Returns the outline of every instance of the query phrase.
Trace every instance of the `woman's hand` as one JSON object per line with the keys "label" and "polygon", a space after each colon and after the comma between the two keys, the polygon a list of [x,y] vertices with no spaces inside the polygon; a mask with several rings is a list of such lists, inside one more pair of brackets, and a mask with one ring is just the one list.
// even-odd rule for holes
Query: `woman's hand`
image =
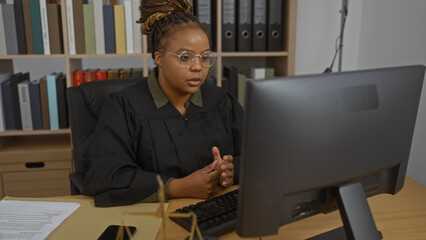
{"label": "woman's hand", "polygon": [[214,159],[213,163],[183,178],[175,179],[171,180],[168,186],[167,194],[174,197],[187,197],[202,198],[206,198],[210,197],[213,193],[214,188],[218,185],[220,179],[221,171],[217,170],[218,166],[218,161]]}
{"label": "woman's hand", "polygon": [[216,169],[217,171],[221,172],[220,177],[220,182],[219,182],[222,186],[227,187],[231,186],[233,184],[234,170],[233,160],[233,156],[229,155],[226,155],[221,158],[219,150],[216,146],[212,148],[212,153],[214,158],[215,159],[213,160],[218,162]]}

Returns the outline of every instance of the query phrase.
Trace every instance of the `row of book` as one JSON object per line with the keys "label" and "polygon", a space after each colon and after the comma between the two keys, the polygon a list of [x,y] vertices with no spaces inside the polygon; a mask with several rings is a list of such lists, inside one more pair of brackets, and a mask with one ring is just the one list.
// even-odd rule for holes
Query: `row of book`
{"label": "row of book", "polygon": [[66,6],[66,12],[68,32],[69,54],[130,54],[142,52],[142,40],[140,30],[140,24],[136,23],[140,16],[139,9],[139,1],[133,0],[112,1],[98,0],[87,1],[83,0],[65,0]]}
{"label": "row of book", "polygon": [[39,130],[41,129],[56,130],[69,127],[66,97],[66,80],[63,73],[52,73],[40,79],[34,80],[30,80],[29,72],[25,73],[20,72],[15,74],[5,73],[0,73],[0,131],[11,130]]}
{"label": "row of book", "polygon": [[57,3],[56,0],[13,0],[6,3],[0,4],[0,55],[31,54],[59,54],[64,52],[63,44],[62,25],[60,3]]}
{"label": "row of book", "polygon": [[[283,0],[227,0],[222,2],[222,51],[226,52],[243,51],[241,52],[258,51],[283,51]],[[216,1],[210,0],[192,0],[194,11],[212,39],[215,39],[215,14],[214,10]]]}
{"label": "row of book", "polygon": [[73,73],[73,86],[78,86],[83,83],[86,82],[114,79],[135,78],[143,78],[143,68],[131,68],[129,69],[110,69],[106,70],[102,69],[97,69],[75,70]]}
{"label": "row of book", "polygon": [[222,87],[224,88],[237,98],[241,105],[244,106],[245,92],[245,84],[247,80],[255,80],[260,79],[271,78],[275,77],[275,69],[267,67],[268,68],[259,67],[251,68],[249,74],[243,73],[233,66],[224,66],[223,68]]}

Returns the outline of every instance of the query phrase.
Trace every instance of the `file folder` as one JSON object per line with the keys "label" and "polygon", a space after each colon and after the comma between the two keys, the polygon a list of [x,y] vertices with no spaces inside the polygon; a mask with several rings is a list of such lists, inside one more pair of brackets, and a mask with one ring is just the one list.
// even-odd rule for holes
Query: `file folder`
{"label": "file folder", "polygon": [[238,17],[237,24],[237,50],[240,51],[251,51],[252,49],[252,0],[238,0],[237,5],[237,13]]}
{"label": "file folder", "polygon": [[235,15],[236,13],[235,0],[226,0],[228,1],[223,1],[222,6],[222,51],[227,52],[231,52],[236,50],[236,25],[235,27],[236,19]]}
{"label": "file folder", "polygon": [[269,5],[268,6],[268,29],[267,42],[268,40],[267,49],[269,51],[282,51],[283,42],[282,29],[282,0],[268,0]]}
{"label": "file folder", "polygon": [[267,28],[266,24],[267,16],[266,17],[267,9],[267,2],[264,0],[253,0],[253,34],[253,51],[266,51],[266,32]]}
{"label": "file folder", "polygon": [[[203,26],[206,31],[208,36],[211,43],[215,43],[214,34],[214,29],[212,8],[212,4],[211,0],[198,0],[194,1],[194,11],[200,22]],[[210,47],[213,49],[213,46]]]}

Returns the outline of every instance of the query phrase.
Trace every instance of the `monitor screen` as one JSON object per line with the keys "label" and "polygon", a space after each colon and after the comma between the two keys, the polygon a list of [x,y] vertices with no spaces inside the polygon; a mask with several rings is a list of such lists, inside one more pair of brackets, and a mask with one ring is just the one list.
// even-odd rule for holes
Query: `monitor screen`
{"label": "monitor screen", "polygon": [[[389,68],[316,75],[288,77],[248,81],[246,87],[246,112],[244,125],[238,212],[237,217],[237,233],[244,237],[272,235],[277,233],[279,226],[319,213],[326,213],[338,209],[348,215],[359,212],[361,217],[368,217],[369,208],[364,216],[365,205],[347,202],[357,198],[366,203],[366,197],[382,193],[396,194],[403,186],[408,162],[425,70],[425,66],[405,66]],[[349,187],[350,195],[343,193],[346,185],[361,186],[361,190]],[[348,233],[350,225],[343,220],[344,230]]]}

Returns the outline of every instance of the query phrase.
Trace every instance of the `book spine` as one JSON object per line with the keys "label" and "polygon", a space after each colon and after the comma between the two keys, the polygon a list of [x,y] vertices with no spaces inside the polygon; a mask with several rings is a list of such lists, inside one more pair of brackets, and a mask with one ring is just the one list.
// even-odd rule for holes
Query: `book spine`
{"label": "book spine", "polygon": [[32,122],[31,109],[31,105],[29,96],[28,81],[26,81],[18,84],[18,90],[20,109],[21,113],[22,129],[25,130],[31,130],[33,129]]}
{"label": "book spine", "polygon": [[51,3],[47,4],[47,13],[49,21],[49,30],[50,46],[51,54],[58,54],[63,53],[63,49],[62,28],[62,24],[60,12],[60,5],[59,5],[55,3]]}
{"label": "book spine", "polygon": [[76,54],[75,37],[74,24],[73,5],[72,0],[66,0],[66,14],[67,20],[68,36],[69,50],[69,54],[75,55]]}
{"label": "book spine", "polygon": [[50,46],[49,31],[48,22],[47,11],[46,0],[39,0],[40,4],[40,11],[41,25],[43,44],[44,54],[46,55],[50,55]]}
{"label": "book spine", "polygon": [[56,91],[57,97],[58,115],[59,129],[68,128],[69,124],[68,123],[68,113],[66,101],[66,85],[65,76],[62,75],[56,79]]}
{"label": "book spine", "polygon": [[42,28],[41,23],[40,8],[39,1],[37,0],[30,0],[30,8],[31,24],[33,36],[33,40],[34,54],[44,54],[43,43]]}
{"label": "book spine", "polygon": [[18,44],[18,48],[19,54],[27,54],[26,44],[25,31],[24,23],[23,10],[23,4],[22,0],[14,0],[14,9],[16,28],[17,38]]}
{"label": "book spine", "polygon": [[124,6],[122,5],[114,5],[114,21],[115,29],[116,49],[116,53],[119,54],[125,54],[126,52],[126,36],[125,29],[124,10]]}
{"label": "book spine", "polygon": [[15,17],[13,4],[4,4],[2,8],[3,14],[4,29],[5,33],[6,42],[7,54],[10,55],[14,55],[19,54],[16,27]]}
{"label": "book spine", "polygon": [[47,83],[47,87],[48,103],[49,109],[50,129],[53,130],[57,130],[59,129],[58,110],[57,100],[56,87],[56,75],[47,75],[46,79]]}
{"label": "book spine", "polygon": [[89,4],[83,4],[83,8],[84,26],[85,47],[85,49],[86,54],[95,54],[96,52],[95,39],[95,35],[94,14],[94,10],[93,5]]}
{"label": "book spine", "polygon": [[25,30],[26,46],[27,50],[27,54],[34,54],[33,36],[31,24],[30,4],[30,0],[22,0],[23,9],[23,13]]}
{"label": "book spine", "polygon": [[5,129],[10,130],[14,129],[16,128],[14,118],[14,111],[12,101],[11,87],[11,83],[10,80],[3,83],[2,84],[2,89],[3,106],[5,121]]}
{"label": "book spine", "polygon": [[131,1],[132,3],[132,14],[133,32],[134,52],[137,53],[142,53],[142,35],[140,29],[140,24],[136,23],[136,21],[138,21],[140,16],[139,5],[140,5],[139,1]]}
{"label": "book spine", "polygon": [[105,54],[105,40],[104,35],[103,14],[103,10],[102,1],[94,1],[94,17],[95,33],[96,49],[96,53],[99,54]]}
{"label": "book spine", "polygon": [[40,91],[39,83],[31,82],[28,86],[29,88],[29,93],[31,105],[31,112],[32,120],[33,130],[36,130],[43,129],[42,118],[41,106]]}
{"label": "book spine", "polygon": [[7,55],[6,39],[4,26],[3,21],[3,13],[2,9],[4,4],[0,4],[0,55]]}
{"label": "book spine", "polygon": [[48,98],[47,87],[47,83],[46,78],[42,78],[40,81],[40,99],[42,115],[42,123],[43,129],[50,129],[50,124],[49,109]]}
{"label": "book spine", "polygon": [[73,0],[73,10],[74,16],[75,42],[76,50],[77,54],[85,54],[86,52],[85,46],[84,27],[83,6],[83,0]]}
{"label": "book spine", "polygon": [[10,74],[8,73],[0,73],[0,132],[1,132],[5,130],[5,117],[4,108],[2,92],[2,88],[3,82],[7,81],[10,77]]}
{"label": "book spine", "polygon": [[133,54],[134,52],[133,31],[133,25],[132,18],[133,20],[132,13],[132,7],[131,0],[126,0],[124,1],[125,21],[126,41],[127,53],[129,54]]}

